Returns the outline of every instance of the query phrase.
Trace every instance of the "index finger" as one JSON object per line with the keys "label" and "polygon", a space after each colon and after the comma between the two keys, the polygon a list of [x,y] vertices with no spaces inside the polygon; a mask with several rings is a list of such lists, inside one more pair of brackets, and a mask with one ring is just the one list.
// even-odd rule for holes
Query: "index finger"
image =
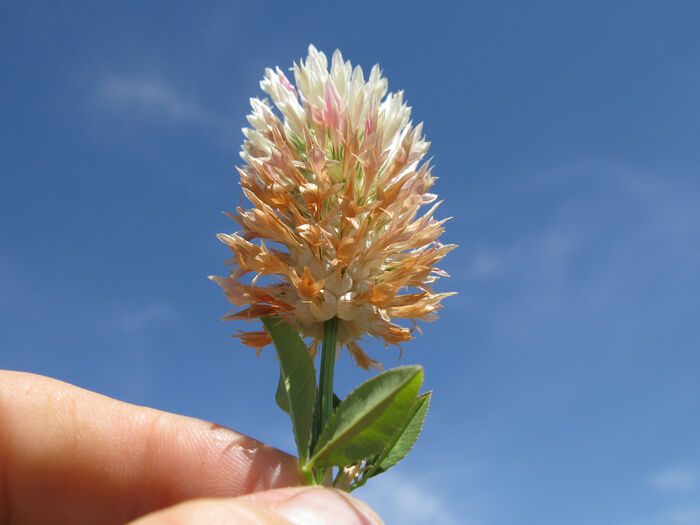
{"label": "index finger", "polygon": [[124,403],[56,380],[27,373],[0,371],[0,523],[108,524],[123,523],[143,514],[192,498],[212,496],[234,496],[261,490],[301,484],[295,458],[226,428],[199,420]]}

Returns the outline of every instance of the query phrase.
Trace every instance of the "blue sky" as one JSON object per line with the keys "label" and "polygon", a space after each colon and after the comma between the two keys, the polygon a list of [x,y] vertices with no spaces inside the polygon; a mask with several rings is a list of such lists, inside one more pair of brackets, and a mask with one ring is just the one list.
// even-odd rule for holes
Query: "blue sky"
{"label": "blue sky", "polygon": [[[235,172],[249,97],[261,95],[258,85],[266,66],[287,67],[304,56],[309,42],[329,54],[336,48],[366,70],[379,62],[393,90],[401,88],[432,145],[441,217],[451,216],[443,240],[461,245],[442,264],[453,278],[440,280],[439,290],[460,292],[446,301],[439,322],[423,325],[424,335],[405,345],[402,363],[422,363],[426,370],[426,388],[436,391],[422,440],[402,465],[359,492],[391,523],[494,525],[700,525],[700,147],[700,8],[696,2],[520,2],[338,3],[158,2],[119,4],[55,1],[5,4],[0,9],[0,140],[0,210],[0,366],[50,375],[128,401],[216,421],[291,451],[291,428],[272,400],[278,372],[270,350],[260,358],[228,336],[242,326],[218,321],[229,305],[207,275],[226,273],[227,250],[214,236],[236,228],[221,212],[234,210],[240,199]],[[344,355],[338,365],[338,389],[344,394],[367,376]],[[368,350],[388,366],[398,365],[395,352],[374,344]]]}

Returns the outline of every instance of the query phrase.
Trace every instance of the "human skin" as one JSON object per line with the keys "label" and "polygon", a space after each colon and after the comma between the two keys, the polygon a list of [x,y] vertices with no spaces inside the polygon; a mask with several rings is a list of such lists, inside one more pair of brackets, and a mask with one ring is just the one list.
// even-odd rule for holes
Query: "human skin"
{"label": "human skin", "polygon": [[338,490],[302,486],[295,458],[232,430],[204,421],[128,404],[46,377],[20,372],[0,371],[0,525],[51,524],[122,524],[136,519],[139,525],[221,523],[250,524],[375,524],[382,521],[365,505]]}

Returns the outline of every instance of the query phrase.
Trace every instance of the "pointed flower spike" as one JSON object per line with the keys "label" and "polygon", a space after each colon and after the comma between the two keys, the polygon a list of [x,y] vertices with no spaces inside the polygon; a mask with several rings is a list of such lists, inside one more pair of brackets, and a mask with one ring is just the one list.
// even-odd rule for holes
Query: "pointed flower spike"
{"label": "pointed flower spike", "polygon": [[[431,321],[448,293],[437,293],[431,288],[438,277],[447,275],[436,266],[453,245],[435,245],[442,232],[442,222],[433,218],[437,196],[429,192],[435,179],[424,159],[429,144],[422,135],[422,123],[414,127],[402,92],[387,94],[387,82],[378,66],[374,66],[366,80],[359,65],[355,68],[336,51],[330,65],[325,54],[310,45],[307,58],[292,65],[294,83],[278,68],[266,70],[260,85],[272,100],[251,99],[252,110],[241,154],[244,164],[238,168],[243,193],[254,206],[231,213],[241,232],[218,236],[232,251],[230,276],[214,278],[237,309],[226,318],[255,321],[264,316],[281,316],[304,337],[312,338],[311,350],[323,339],[323,327],[326,320],[338,317],[337,341],[363,369],[380,368],[382,364],[368,357],[357,341],[370,334],[386,345],[396,345],[412,339],[416,320]],[[259,329],[237,334],[244,344],[260,350],[270,339]],[[397,319],[406,319],[411,328],[396,324]],[[420,207],[434,204],[427,212],[419,213]]]}

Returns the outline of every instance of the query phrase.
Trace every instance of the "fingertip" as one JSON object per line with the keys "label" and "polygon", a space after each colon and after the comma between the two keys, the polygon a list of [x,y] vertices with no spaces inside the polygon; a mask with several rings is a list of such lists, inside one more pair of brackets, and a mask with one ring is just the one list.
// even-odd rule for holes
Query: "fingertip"
{"label": "fingertip", "polygon": [[278,515],[263,505],[245,501],[241,501],[235,499],[202,499],[184,502],[160,511],[155,512],[129,523],[128,525],[190,525],[215,523],[221,525],[231,524],[240,525],[292,525],[289,521]]}
{"label": "fingertip", "polygon": [[383,522],[375,512],[363,502],[354,498],[347,493],[339,490],[320,487],[307,487],[298,490],[286,499],[272,505],[276,513],[296,525],[383,525]]}
{"label": "fingertip", "polygon": [[250,524],[271,525],[383,525],[382,520],[365,504],[343,492],[333,489],[318,487],[302,487],[271,490],[230,499],[209,499],[186,502],[149,515],[134,522],[130,525],[190,525],[198,523],[208,523],[246,525]]}

